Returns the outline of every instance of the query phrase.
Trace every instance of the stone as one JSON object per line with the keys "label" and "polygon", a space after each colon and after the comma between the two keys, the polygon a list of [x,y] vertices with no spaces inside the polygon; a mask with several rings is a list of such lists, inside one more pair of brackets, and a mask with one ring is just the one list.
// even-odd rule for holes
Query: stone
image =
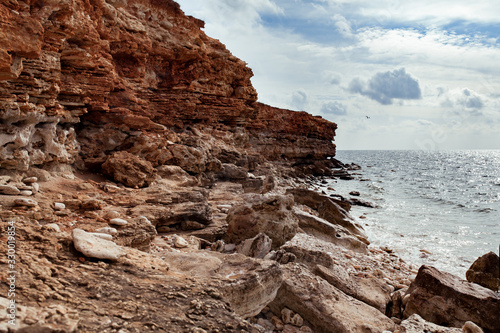
{"label": "stone", "polygon": [[487,332],[499,332],[500,324],[500,296],[494,292],[479,285],[462,280],[455,276],[448,273],[441,272],[435,268],[424,265],[421,266],[415,279],[410,286],[407,292],[410,296],[404,312],[405,319],[409,317],[413,314],[417,314],[426,320],[441,325],[457,327],[461,327],[468,321],[474,322]]}
{"label": "stone", "polygon": [[331,284],[348,295],[365,303],[377,309],[382,313],[386,314],[386,307],[391,299],[390,293],[391,291],[387,284],[382,280],[371,278],[367,278],[354,276],[350,276],[346,270],[339,265],[335,265],[329,268],[319,265],[317,265],[315,272],[317,275],[323,278]]}
{"label": "stone", "polygon": [[296,202],[307,206],[317,211],[320,218],[324,219],[333,224],[339,225],[345,228],[352,234],[358,236],[358,239],[368,244],[367,238],[361,226],[355,224],[354,220],[348,212],[351,206],[350,204],[344,201],[333,199],[313,191],[304,189],[288,189],[287,193],[292,194]]}
{"label": "stone", "polygon": [[96,229],[96,232],[101,233],[103,233],[113,235],[117,234],[117,229],[110,227],[104,227],[102,228]]}
{"label": "stone", "polygon": [[285,307],[301,315],[304,321],[309,323],[314,332],[324,333],[331,332],[345,333],[350,332],[381,332],[385,330],[393,331],[395,325],[391,320],[374,308],[343,293],[324,280],[319,278],[298,264],[281,265],[284,276],[283,281],[275,299],[268,305],[274,313],[279,313]]}
{"label": "stone", "polygon": [[417,314],[414,314],[407,319],[401,322],[401,327],[405,330],[402,332],[409,333],[420,333],[424,332],[441,333],[462,333],[462,330],[458,328],[450,328],[437,325],[426,321],[421,317]]}
{"label": "stone", "polygon": [[38,193],[40,188],[38,183],[35,182],[31,184],[32,190],[32,191],[34,194]]}
{"label": "stone", "polygon": [[493,252],[489,252],[476,260],[467,271],[466,274],[467,281],[475,283],[494,291],[498,291],[500,286],[500,260],[498,255]]}
{"label": "stone", "polygon": [[11,185],[0,185],[0,193],[6,195],[19,195],[21,191],[16,187]]}
{"label": "stone", "polygon": [[284,324],[288,324],[291,323],[294,312],[286,307],[281,310],[281,318]]}
{"label": "stone", "polygon": [[66,209],[66,205],[64,203],[56,202],[54,204],[54,209],[57,210],[62,210]]}
{"label": "stone", "polygon": [[28,184],[36,183],[38,180],[38,178],[36,177],[28,177],[23,179],[23,183]]}
{"label": "stone", "polygon": [[101,210],[105,205],[105,204],[102,200],[94,199],[85,199],[81,204],[81,209],[86,211],[90,211]]}
{"label": "stone", "polygon": [[156,171],[150,162],[128,152],[124,151],[120,151],[112,154],[102,166],[102,170],[116,181],[131,187],[142,187],[147,186],[154,181],[156,175]]}
{"label": "stone", "polygon": [[120,226],[124,226],[128,224],[128,221],[120,218],[112,218],[111,220],[110,218],[109,224]]}
{"label": "stone", "polygon": [[149,222],[149,220],[141,216],[129,219],[126,225],[121,225],[118,229],[116,234],[114,234],[116,239],[115,241],[118,245],[135,248],[145,252],[149,252],[151,248],[151,244],[157,235],[157,231],[155,227]]}
{"label": "stone", "polygon": [[298,229],[298,221],[292,211],[293,201],[293,196],[279,196],[257,196],[254,200],[244,205],[235,206],[229,211],[227,216],[228,228],[225,239],[226,243],[237,243],[254,237],[261,233],[265,234],[272,239],[272,248],[276,249],[292,238],[296,233]]}
{"label": "stone", "polygon": [[20,193],[20,195],[25,196],[29,196],[33,195],[33,192],[28,190],[22,190]]}
{"label": "stone", "polygon": [[14,200],[14,204],[19,206],[34,207],[38,206],[38,204],[35,200],[24,198],[19,198]]}
{"label": "stone", "polygon": [[217,175],[218,179],[229,180],[243,180],[247,178],[248,178],[248,170],[242,167],[237,166],[233,164],[225,163],[222,164],[222,169]]}
{"label": "stone", "polygon": [[462,328],[462,332],[465,333],[484,333],[484,331],[478,326],[474,323],[470,321],[467,321]]}
{"label": "stone", "polygon": [[88,234],[104,239],[108,240],[112,240],[113,238],[114,237],[110,234],[104,233],[95,232],[91,233]]}
{"label": "stone", "polygon": [[58,233],[61,231],[59,225],[55,223],[52,223],[44,225],[44,228],[51,230]]}
{"label": "stone", "polygon": [[174,240],[174,246],[177,248],[185,248],[189,246],[189,243],[183,238],[179,236],[176,236]]}
{"label": "stone", "polygon": [[237,252],[245,255],[251,257],[262,259],[271,251],[272,241],[266,234],[260,233],[253,238],[245,240],[236,247]]}
{"label": "stone", "polygon": [[122,256],[123,252],[120,246],[116,245],[114,242],[94,236],[92,234],[80,229],[73,229],[72,235],[73,237],[73,242],[76,250],[88,257],[102,259],[106,259],[114,261],[118,260]]}
{"label": "stone", "polygon": [[294,207],[294,212],[299,221],[299,227],[305,232],[318,238],[347,248],[359,253],[367,253],[367,245],[365,241],[359,240],[358,236],[353,234],[345,228],[339,225],[330,223],[326,220]]}

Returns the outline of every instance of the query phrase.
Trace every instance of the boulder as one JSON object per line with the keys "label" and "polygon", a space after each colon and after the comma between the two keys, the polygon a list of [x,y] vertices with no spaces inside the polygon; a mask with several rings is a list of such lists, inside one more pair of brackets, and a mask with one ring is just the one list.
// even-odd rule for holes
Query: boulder
{"label": "boulder", "polygon": [[500,282],[500,265],[499,256],[493,252],[489,252],[476,260],[467,271],[466,274],[467,281],[475,283],[492,290],[495,291],[499,290]]}
{"label": "boulder", "polygon": [[299,227],[305,232],[322,240],[336,244],[359,253],[367,253],[367,245],[365,242],[358,239],[359,236],[354,235],[348,230],[342,226],[328,222],[329,221],[313,215],[294,207],[294,211],[299,221]]}
{"label": "boulder", "polygon": [[112,241],[106,240],[95,236],[83,230],[79,229],[74,229],[72,233],[74,246],[76,250],[88,257],[96,258],[100,259],[117,260],[121,257],[122,253],[123,253],[121,247],[117,245]]}
{"label": "boulder", "polygon": [[314,272],[335,287],[342,291],[346,294],[355,298],[379,310],[380,312],[385,314],[387,304],[390,302],[391,298],[390,296],[391,290],[385,281],[372,278],[367,278],[354,276],[350,276],[348,272],[340,265],[336,265],[328,269],[324,266],[318,265]]}
{"label": "boulder", "polygon": [[250,258],[240,254],[227,254],[211,251],[197,251],[195,252],[166,252],[162,254],[165,261],[169,263],[171,272],[182,274],[201,281],[207,279],[207,285],[214,285],[224,300],[229,303],[232,310],[238,315],[244,318],[257,316],[274,298],[283,281],[280,265],[275,262]]}
{"label": "boulder", "polygon": [[407,319],[401,322],[401,327],[405,330],[402,332],[409,333],[420,333],[424,332],[441,333],[462,333],[462,329],[458,328],[450,328],[437,325],[426,321],[421,317],[418,314],[414,314]]}
{"label": "boulder", "polygon": [[310,324],[314,332],[323,333],[337,332],[336,333],[376,332],[380,333],[386,330],[393,331],[395,325],[391,320],[374,308],[347,295],[324,280],[314,275],[302,266],[298,264],[288,264],[281,266],[284,276],[283,282],[274,300],[269,306],[275,315],[280,315],[283,308],[287,308],[297,313]]}
{"label": "boulder", "polygon": [[131,187],[142,187],[147,186],[152,182],[153,182],[156,176],[156,171],[150,162],[143,159],[138,156],[132,154],[125,151],[118,151],[109,156],[105,163],[101,166],[104,173],[111,177],[116,181]]}
{"label": "boulder", "polygon": [[292,196],[287,196],[277,195],[275,196],[256,196],[250,203],[242,205],[235,206],[229,211],[227,216],[228,228],[226,235],[226,242],[231,243],[237,243],[254,237],[261,233],[265,234],[272,239],[272,248],[276,249],[292,238],[296,233],[298,229],[298,220],[291,210],[294,202]]}
{"label": "boulder", "polygon": [[0,185],[0,194],[9,195],[19,195],[21,191],[15,186],[9,185]]}
{"label": "boulder", "polygon": [[462,327],[467,321],[471,321],[477,324],[486,332],[500,332],[500,297],[494,292],[479,285],[462,280],[452,274],[441,272],[433,267],[424,265],[421,266],[415,279],[410,286],[407,293],[410,294],[404,313],[404,317],[407,318],[416,313],[426,320],[436,324],[445,326]]}
{"label": "boulder", "polygon": [[129,220],[127,224],[119,228],[114,236],[118,245],[131,247],[136,248],[143,251],[149,252],[151,244],[157,234],[156,228],[151,224],[147,218],[141,217],[137,217]]}
{"label": "boulder", "polygon": [[351,206],[349,203],[324,196],[317,192],[305,189],[289,189],[286,194],[292,194],[296,202],[307,206],[317,211],[320,217],[333,224],[342,226],[354,235],[358,236],[359,239],[369,244],[366,236],[361,226],[355,224],[353,219],[348,212]]}
{"label": "boulder", "polygon": [[251,257],[263,259],[266,255],[270,252],[272,244],[272,240],[266,235],[262,233],[260,233],[253,238],[244,241],[236,248],[237,252],[245,255]]}
{"label": "boulder", "polygon": [[222,165],[222,169],[217,175],[218,179],[229,180],[243,180],[247,178],[248,178],[248,170],[242,167],[237,166],[233,164],[227,163],[223,163]]}

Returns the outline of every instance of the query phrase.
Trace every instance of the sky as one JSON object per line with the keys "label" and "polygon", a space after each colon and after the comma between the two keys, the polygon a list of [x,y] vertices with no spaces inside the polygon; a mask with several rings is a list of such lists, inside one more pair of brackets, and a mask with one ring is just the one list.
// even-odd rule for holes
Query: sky
{"label": "sky", "polygon": [[259,95],[259,101],[274,106],[318,115],[339,125],[335,141],[339,150],[362,149],[406,149],[429,150],[470,149],[500,149],[500,7],[497,0],[422,0],[416,1],[388,0],[177,0],[184,12],[205,21],[204,31],[211,37],[218,39],[237,57],[247,62],[255,74],[251,81]]}

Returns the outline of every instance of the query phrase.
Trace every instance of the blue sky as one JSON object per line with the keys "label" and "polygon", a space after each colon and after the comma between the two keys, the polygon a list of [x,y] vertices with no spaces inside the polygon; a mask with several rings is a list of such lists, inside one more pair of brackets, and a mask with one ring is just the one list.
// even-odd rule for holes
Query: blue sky
{"label": "blue sky", "polygon": [[335,122],[340,126],[335,140],[339,149],[500,149],[500,7],[496,1],[432,0],[408,1],[396,0],[178,0],[184,12],[206,21],[205,33],[223,42],[234,55],[247,62],[254,72],[252,82],[259,94],[259,100],[264,103],[294,110],[303,110]]}

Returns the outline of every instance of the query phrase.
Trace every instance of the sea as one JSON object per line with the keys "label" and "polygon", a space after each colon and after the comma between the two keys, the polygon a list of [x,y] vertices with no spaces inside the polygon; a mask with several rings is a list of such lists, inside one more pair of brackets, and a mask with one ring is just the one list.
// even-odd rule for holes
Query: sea
{"label": "sea", "polygon": [[353,206],[351,212],[353,218],[363,226],[372,244],[376,246],[387,247],[408,263],[418,268],[423,264],[430,265],[465,279],[465,272],[477,258],[491,251],[498,253],[500,241],[500,150],[450,151],[352,151],[338,150],[336,158],[344,163],[355,163],[361,166],[361,170],[350,172],[355,176],[354,180],[330,179],[321,187],[326,193],[341,195],[349,199],[351,191],[359,191],[360,199],[376,204],[376,208]]}

